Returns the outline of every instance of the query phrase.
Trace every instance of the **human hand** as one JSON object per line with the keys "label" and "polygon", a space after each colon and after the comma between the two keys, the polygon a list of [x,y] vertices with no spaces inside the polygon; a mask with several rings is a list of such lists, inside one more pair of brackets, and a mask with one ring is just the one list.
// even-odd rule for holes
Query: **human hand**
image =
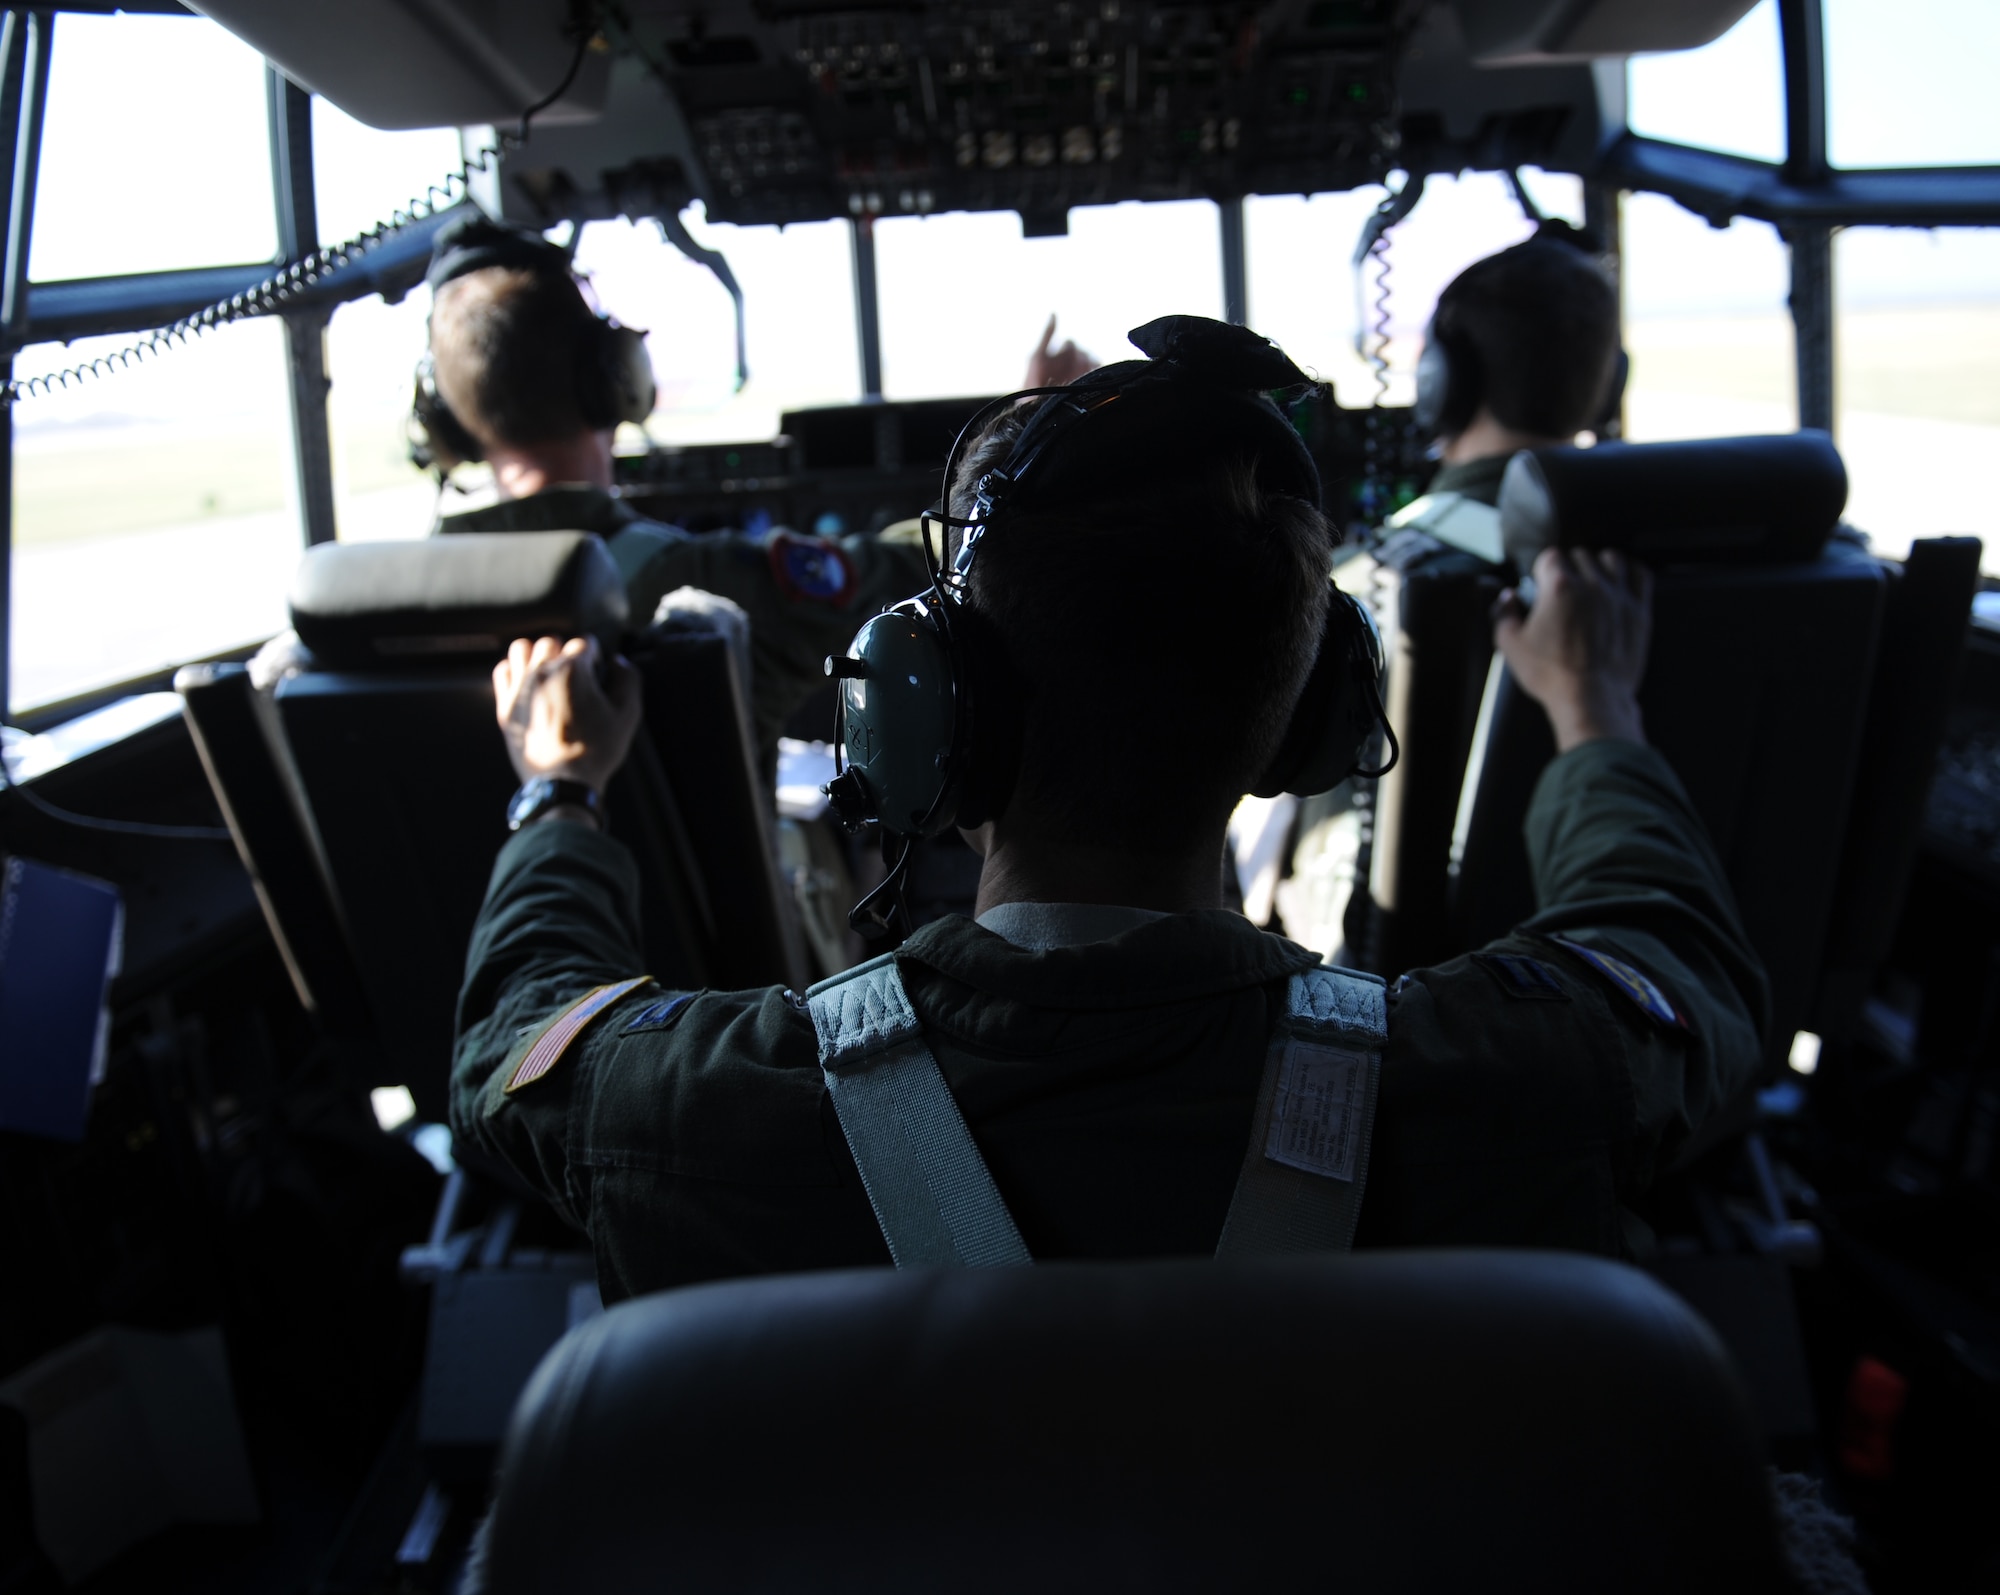
{"label": "human hand", "polygon": [[1057,325],[1057,317],[1052,313],[1037,348],[1031,355],[1023,386],[1027,388],[1065,386],[1096,369],[1099,363],[1088,353],[1079,349],[1073,341],[1067,340],[1058,348],[1051,348]]}
{"label": "human hand", "polygon": [[1503,593],[1495,606],[1495,644],[1520,686],[1547,711],[1561,753],[1590,740],[1614,738],[1645,742],[1636,693],[1644,675],[1650,642],[1652,577],[1645,567],[1614,551],[1547,549],[1538,554],[1532,571],[1537,590],[1531,612],[1513,588]]}
{"label": "human hand", "polygon": [[640,720],[641,696],[637,671],[623,658],[612,659],[603,684],[598,679],[599,644],[591,638],[573,638],[566,642],[546,636],[536,640],[517,639],[493,672],[497,720],[504,734],[511,762],[522,782],[539,777],[580,781],[601,793],[627,755]]}

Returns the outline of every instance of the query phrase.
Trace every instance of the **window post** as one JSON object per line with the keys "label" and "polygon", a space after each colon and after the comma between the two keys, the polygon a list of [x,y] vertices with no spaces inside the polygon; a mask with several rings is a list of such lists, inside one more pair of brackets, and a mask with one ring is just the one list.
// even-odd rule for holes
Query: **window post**
{"label": "window post", "polygon": [[1218,201],[1224,310],[1224,320],[1235,325],[1247,325],[1247,260],[1244,219],[1244,198],[1239,197]]}
{"label": "window post", "polygon": [[864,213],[851,219],[856,324],[864,401],[882,398],[882,371],[876,258],[871,215]]}
{"label": "window post", "polygon": [[[1836,324],[1831,227],[1823,223],[1794,223],[1783,230],[1791,255],[1790,304],[1794,325],[1799,426],[1833,431],[1837,409],[1836,376]],[[1779,0],[1786,110],[1786,157],[1783,174],[1790,184],[1809,185],[1823,181],[1828,173],[1822,0]]]}
{"label": "window post", "polygon": [[[1613,183],[1586,180],[1583,185],[1583,218],[1585,230],[1595,235],[1603,252],[1598,257],[1600,265],[1610,280],[1617,298],[1618,320],[1621,344],[1624,336],[1625,310],[1622,258],[1622,191]],[[1612,441],[1623,437],[1625,428],[1625,401],[1621,394],[1619,413],[1611,424],[1616,431],[1609,431],[1598,441]]]}
{"label": "window post", "polygon": [[[325,335],[330,313],[316,310],[285,313],[286,352],[294,463],[303,530],[308,545],[332,541],[336,533],[327,403],[329,384],[325,368]],[[295,260],[318,248],[311,126],[311,95],[267,64],[266,75],[271,161],[280,252],[285,261]]]}
{"label": "window post", "polygon": [[[27,272],[53,24],[52,13],[9,10],[0,21],[0,214],[6,217],[5,280],[0,285],[0,382],[10,382],[27,317]],[[11,715],[11,621],[13,528],[12,403],[0,403],[0,724]]]}

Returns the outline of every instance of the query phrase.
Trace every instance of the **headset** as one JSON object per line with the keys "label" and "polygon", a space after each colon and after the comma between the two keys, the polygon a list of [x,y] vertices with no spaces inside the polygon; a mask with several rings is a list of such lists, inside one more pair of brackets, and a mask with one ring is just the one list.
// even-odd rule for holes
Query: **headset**
{"label": "headset", "polygon": [[[1107,365],[1065,387],[1028,389],[990,402],[966,422],[948,456],[940,505],[921,518],[932,587],[872,618],[826,670],[837,681],[836,776],[825,789],[836,817],[852,831],[874,826],[903,844],[885,882],[854,908],[849,922],[866,936],[888,934],[894,911],[875,906],[887,896],[898,906],[913,841],[1001,817],[1011,794],[1021,746],[1022,709],[999,636],[967,599],[970,574],[984,537],[1004,534],[1008,518],[1100,486],[1110,473],[1161,473],[1191,449],[1243,443],[1266,486],[1320,507],[1322,483],[1312,455],[1270,393],[1302,390],[1311,382],[1274,344],[1245,328],[1197,317],[1171,315],[1128,334],[1147,359]],[[1382,704],[1383,647],[1367,607],[1335,587],[1313,665],[1280,746],[1253,790],[1260,796],[1326,791],[1352,775],[1378,777],[1395,763],[1396,743]],[[960,458],[990,418],[1016,403],[1041,400],[1001,462],[978,477],[966,517],[949,512]],[[961,534],[947,570],[932,543],[932,525]],[[1365,768],[1379,731],[1387,734],[1390,757],[1381,767]]]}
{"label": "headset", "polygon": [[[651,413],[657,396],[653,370],[644,343],[645,333],[592,310],[578,288],[577,309],[582,328],[575,375],[575,403],[585,426],[594,431],[610,430],[622,422],[643,423]],[[489,267],[524,269],[577,284],[568,252],[535,232],[469,212],[438,230],[426,280],[433,291],[458,278]],[[409,431],[409,456],[420,469],[436,470],[441,480],[458,464],[483,460],[485,448],[450,410],[437,388],[433,358],[428,346],[417,367]]]}
{"label": "headset", "polygon": [[[1478,352],[1463,334],[1450,310],[1448,286],[1427,326],[1417,368],[1413,418],[1428,438],[1450,438],[1469,426],[1482,400],[1484,385]],[[1629,371],[1629,359],[1622,346],[1618,349],[1612,377],[1591,427],[1601,438],[1619,415]],[[1561,221],[1544,220],[1525,243],[1555,242],[1592,257],[1599,251],[1594,237]]]}

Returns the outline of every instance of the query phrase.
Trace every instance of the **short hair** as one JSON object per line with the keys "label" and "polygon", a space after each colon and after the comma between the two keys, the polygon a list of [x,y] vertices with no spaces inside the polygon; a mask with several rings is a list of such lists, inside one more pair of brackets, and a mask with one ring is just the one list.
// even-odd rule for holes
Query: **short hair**
{"label": "short hair", "polygon": [[1468,375],[1479,398],[1502,425],[1538,436],[1567,438],[1596,422],[1613,379],[1620,342],[1617,294],[1588,251],[1588,235],[1546,225],[1534,238],[1472,264],[1448,285],[1437,301],[1433,327],[1454,362],[1470,357],[1474,369]]}
{"label": "short hair", "polygon": [[[1315,506],[1263,487],[1253,459],[1225,454],[1191,462],[1170,479],[1113,484],[1048,508],[999,511],[973,562],[967,599],[997,639],[1020,702],[1021,757],[1006,820],[1042,836],[1123,854],[1167,855],[1217,829],[1274,758],[1313,662],[1328,610],[1332,535]],[[1024,404],[1004,414],[972,444],[952,486],[953,513],[967,514],[973,483],[1004,459],[1034,407]]]}
{"label": "short hair", "polygon": [[430,343],[437,391],[455,418],[484,446],[526,447],[565,440],[589,429],[578,403],[578,370],[591,311],[574,281],[555,273],[515,267],[487,267],[446,282],[436,292],[430,319]]}

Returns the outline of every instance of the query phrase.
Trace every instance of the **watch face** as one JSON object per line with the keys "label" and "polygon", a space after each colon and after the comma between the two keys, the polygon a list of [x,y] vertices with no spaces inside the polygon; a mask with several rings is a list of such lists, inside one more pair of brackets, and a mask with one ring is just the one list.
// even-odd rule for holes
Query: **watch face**
{"label": "watch face", "polygon": [[525,783],[515,794],[509,805],[507,818],[511,827],[518,828],[548,803],[554,783],[547,778],[535,778]]}

